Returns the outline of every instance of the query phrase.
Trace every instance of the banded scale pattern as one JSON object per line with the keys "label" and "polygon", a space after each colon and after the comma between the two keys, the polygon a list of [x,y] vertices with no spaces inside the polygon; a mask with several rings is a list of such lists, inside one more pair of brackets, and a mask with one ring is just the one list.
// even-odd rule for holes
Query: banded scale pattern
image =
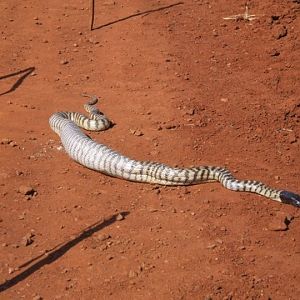
{"label": "banded scale pattern", "polygon": [[132,181],[174,186],[198,184],[200,183],[218,181],[226,188],[230,190],[255,193],[280,202],[300,207],[300,196],[288,191],[274,189],[258,181],[246,180],[242,181],[237,179],[226,168],[211,166],[202,166],[190,168],[174,168],[161,163],[145,161],[137,161],[129,158],[115,151],[103,144],[95,142],[82,132],[79,127],[86,129],[86,130],[99,131],[108,129],[112,124],[105,115],[100,112],[95,105],[97,102],[97,97],[93,97],[84,107],[89,114],[89,118],[77,112],[61,112],[55,113],[49,118],[50,127],[59,135],[65,150],[72,159],[89,168],[109,175]]}

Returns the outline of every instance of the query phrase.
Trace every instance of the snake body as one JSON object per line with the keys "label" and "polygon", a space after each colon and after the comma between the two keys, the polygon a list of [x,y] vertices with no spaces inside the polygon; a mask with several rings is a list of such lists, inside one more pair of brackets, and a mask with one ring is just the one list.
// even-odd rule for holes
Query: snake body
{"label": "snake body", "polygon": [[82,132],[79,127],[89,130],[96,131],[107,130],[111,125],[109,119],[99,111],[95,105],[98,99],[94,96],[88,103],[84,105],[85,109],[89,114],[89,118],[77,112],[58,112],[53,114],[49,119],[50,127],[59,135],[65,150],[71,158],[84,166],[94,170],[99,171],[108,175],[132,181],[174,186],[198,184],[200,183],[218,181],[227,189],[235,191],[252,192],[280,202],[300,207],[300,195],[287,191],[274,189],[259,181],[247,180],[237,180],[230,171],[222,167],[210,166],[203,166],[188,168],[174,168],[164,164],[150,161],[139,161],[131,159],[115,151],[103,144],[95,142]]}

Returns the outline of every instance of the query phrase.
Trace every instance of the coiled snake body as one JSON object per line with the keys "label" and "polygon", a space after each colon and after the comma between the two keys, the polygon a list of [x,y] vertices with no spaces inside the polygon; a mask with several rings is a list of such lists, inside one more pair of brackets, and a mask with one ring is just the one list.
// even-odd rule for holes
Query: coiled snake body
{"label": "coiled snake body", "polygon": [[90,118],[76,112],[59,112],[52,115],[49,120],[50,126],[60,137],[65,150],[72,159],[89,168],[113,176],[132,181],[143,182],[165,185],[191,185],[206,182],[219,181],[226,188],[235,191],[242,191],[255,193],[280,202],[300,207],[300,195],[295,194],[287,191],[274,189],[258,181],[246,180],[242,181],[238,180],[226,169],[221,167],[207,166],[202,166],[190,168],[174,168],[161,163],[144,161],[137,161],[124,156],[104,145],[96,142],[91,139],[82,132],[79,127],[89,130],[98,131],[105,130],[111,126],[111,122],[97,109],[95,105],[98,99],[95,97],[84,106],[86,111],[90,113]]}

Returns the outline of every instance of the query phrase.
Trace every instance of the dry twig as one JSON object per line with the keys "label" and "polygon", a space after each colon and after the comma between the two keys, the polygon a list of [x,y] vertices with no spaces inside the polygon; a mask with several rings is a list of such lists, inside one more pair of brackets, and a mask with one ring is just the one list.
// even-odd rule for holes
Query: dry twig
{"label": "dry twig", "polygon": [[246,11],[242,14],[234,15],[222,18],[225,20],[236,20],[236,21],[240,20],[251,21],[258,18],[256,17],[258,16],[249,14],[249,9],[248,5],[246,5],[245,10]]}

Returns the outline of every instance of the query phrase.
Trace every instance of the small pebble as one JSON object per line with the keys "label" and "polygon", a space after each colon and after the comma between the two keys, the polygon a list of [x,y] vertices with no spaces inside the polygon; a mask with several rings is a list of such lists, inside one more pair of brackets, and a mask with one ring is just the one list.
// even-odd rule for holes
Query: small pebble
{"label": "small pebble", "polygon": [[154,208],[149,208],[148,211],[152,213],[157,212],[159,210]]}
{"label": "small pebble", "polygon": [[205,248],[210,249],[212,249],[216,248],[216,244],[210,244]]}
{"label": "small pebble", "polygon": [[177,126],[174,124],[168,124],[170,125],[166,125],[165,128],[168,129],[175,129]]}
{"label": "small pebble", "polygon": [[108,234],[98,234],[97,236],[97,240],[102,241],[104,241],[109,239],[112,237]]}
{"label": "small pebble", "polygon": [[34,234],[33,233],[29,233],[25,235],[22,239],[21,243],[23,246],[27,246],[32,244],[35,241],[32,239],[34,236]]}
{"label": "small pebble", "polygon": [[137,277],[138,274],[136,274],[138,273],[132,270],[130,270],[128,274],[128,277],[131,278]]}
{"label": "small pebble", "polygon": [[4,145],[9,144],[13,142],[13,140],[8,138],[4,138],[0,140],[2,141],[0,143]]}
{"label": "small pebble", "polygon": [[21,185],[18,189],[18,192],[24,195],[31,196],[35,195],[36,193],[36,191],[33,187],[25,185]]}
{"label": "small pebble", "polygon": [[13,147],[14,147],[18,146],[16,142],[14,141],[13,141],[8,144]]}
{"label": "small pebble", "polygon": [[280,55],[280,52],[278,50],[274,49],[272,51],[271,49],[270,56],[275,57]]}
{"label": "small pebble", "polygon": [[119,213],[116,217],[116,220],[119,221],[123,220],[124,218],[124,216],[123,215]]}
{"label": "small pebble", "polygon": [[195,111],[195,109],[190,109],[186,111],[186,114],[189,115],[194,115]]}
{"label": "small pebble", "polygon": [[139,130],[130,129],[130,131],[129,129],[130,133],[136,136],[142,136],[143,134],[143,132]]}
{"label": "small pebble", "polygon": [[284,231],[288,230],[288,226],[291,222],[293,220],[293,216],[289,215],[286,215],[280,214],[276,216],[275,216],[272,220],[270,224],[268,225],[268,229],[271,231]]}
{"label": "small pebble", "polygon": [[65,59],[62,59],[60,62],[61,65],[65,65],[69,63],[69,61]]}
{"label": "small pebble", "polygon": [[295,217],[291,215],[287,215],[285,218],[285,223],[290,224],[288,223],[292,223],[291,222],[294,218]]}
{"label": "small pebble", "polygon": [[20,215],[19,215],[18,219],[20,220],[24,220],[26,215],[24,212]]}

